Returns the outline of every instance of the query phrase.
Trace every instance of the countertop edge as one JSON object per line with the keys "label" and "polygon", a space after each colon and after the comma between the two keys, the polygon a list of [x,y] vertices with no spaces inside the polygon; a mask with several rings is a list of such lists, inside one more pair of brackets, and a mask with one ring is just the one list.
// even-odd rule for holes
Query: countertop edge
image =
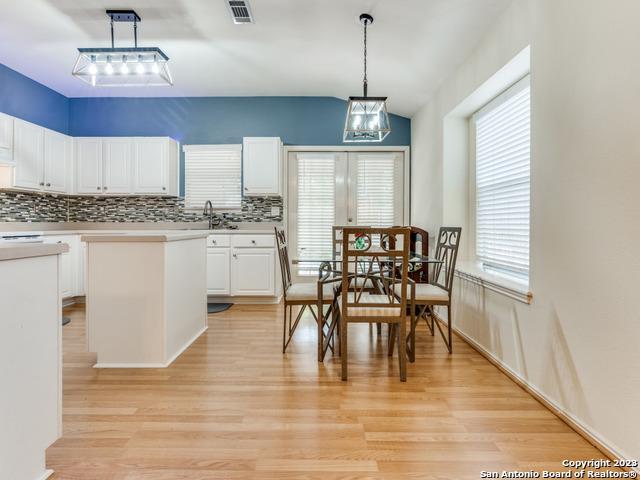
{"label": "countertop edge", "polygon": [[153,233],[142,233],[130,234],[126,233],[120,234],[85,234],[81,236],[81,241],[89,243],[96,243],[100,242],[107,243],[135,243],[170,242],[206,238],[210,234],[202,232],[192,232],[186,233],[178,232],[176,233],[165,233],[161,234]]}
{"label": "countertop edge", "polygon": [[69,251],[68,245],[63,243],[55,243],[51,244],[41,243],[34,243],[32,244],[27,243],[23,244],[0,246],[0,261],[28,258],[61,254]]}

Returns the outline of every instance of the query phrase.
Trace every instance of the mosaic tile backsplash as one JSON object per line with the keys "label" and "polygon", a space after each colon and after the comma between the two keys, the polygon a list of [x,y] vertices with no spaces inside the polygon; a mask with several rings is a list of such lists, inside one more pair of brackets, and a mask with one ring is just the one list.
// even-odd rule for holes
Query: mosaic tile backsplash
{"label": "mosaic tile backsplash", "polygon": [[[111,197],[75,196],[0,191],[0,222],[194,222],[207,221],[201,213],[185,210],[183,199],[171,197],[133,196]],[[217,212],[218,217],[222,217],[223,224],[246,222],[282,222],[282,197],[243,197],[241,211],[234,211],[225,213]],[[272,207],[278,207],[279,215],[272,215]]]}

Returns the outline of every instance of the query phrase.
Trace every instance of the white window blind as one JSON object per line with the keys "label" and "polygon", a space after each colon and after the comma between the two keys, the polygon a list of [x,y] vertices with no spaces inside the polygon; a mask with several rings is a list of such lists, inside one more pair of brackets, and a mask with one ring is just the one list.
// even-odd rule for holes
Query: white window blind
{"label": "white window blind", "polygon": [[529,266],[530,211],[530,77],[526,77],[488,104],[474,116],[475,124],[476,159],[476,255],[485,267],[517,275],[528,280]]}
{"label": "white window blind", "polygon": [[335,223],[336,169],[335,154],[303,154],[297,156],[297,225],[298,257],[301,261],[299,265],[299,275],[317,275],[318,264],[307,264],[302,261],[306,259],[320,259],[331,258],[332,252],[332,228]]}
{"label": "white window blind", "polygon": [[241,159],[242,145],[188,145],[183,147],[185,154],[185,208],[198,209],[203,208],[207,200],[211,200],[215,209],[241,209]]}
{"label": "white window blind", "polygon": [[389,155],[383,154],[369,155],[359,154],[357,162],[357,198],[356,202],[357,212],[357,220],[359,225],[379,227],[389,227],[394,225],[395,196],[395,187],[396,165],[394,153]]}

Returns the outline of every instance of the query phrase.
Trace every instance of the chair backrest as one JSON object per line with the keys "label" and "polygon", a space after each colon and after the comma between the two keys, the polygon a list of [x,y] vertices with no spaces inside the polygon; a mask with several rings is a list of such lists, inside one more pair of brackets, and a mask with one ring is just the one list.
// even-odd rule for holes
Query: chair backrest
{"label": "chair backrest", "polygon": [[[339,260],[342,254],[343,234],[343,230],[346,228],[351,228],[348,226],[332,226],[332,260]],[[372,228],[369,226],[361,226],[357,228]],[[353,238],[350,240],[353,241]]]}
{"label": "chair backrest", "polygon": [[[374,321],[377,316],[404,318],[407,301],[408,261],[410,229],[406,227],[393,228],[359,227],[344,227],[342,245],[342,313],[347,319],[351,316],[358,316],[360,321]],[[384,283],[384,294],[376,296],[374,302],[369,295],[365,294],[366,280],[371,278]],[[375,236],[381,238],[380,245],[374,245]],[[395,309],[386,311],[384,315],[380,315],[380,309]],[[389,266],[387,274],[380,267]],[[358,265],[357,269],[352,267]]]}
{"label": "chair backrest", "polygon": [[284,229],[276,227],[274,227],[278,253],[280,264],[283,287],[283,291],[286,299],[286,293],[291,283],[291,274],[286,236]]}
{"label": "chair backrest", "polygon": [[451,294],[459,245],[460,243],[461,227],[440,227],[437,245],[435,254],[435,258],[443,262],[434,264],[432,283],[446,290]]}
{"label": "chair backrest", "polygon": [[[418,253],[424,256],[429,256],[429,236],[428,232],[417,227],[411,226],[410,243],[410,252]],[[417,283],[428,283],[428,274],[429,272],[426,264],[410,264],[410,271],[409,275],[411,279]]]}

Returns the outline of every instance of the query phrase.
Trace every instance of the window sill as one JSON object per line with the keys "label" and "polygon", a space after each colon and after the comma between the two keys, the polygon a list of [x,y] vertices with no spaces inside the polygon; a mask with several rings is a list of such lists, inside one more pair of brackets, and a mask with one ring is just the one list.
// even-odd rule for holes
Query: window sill
{"label": "window sill", "polygon": [[533,296],[527,285],[514,279],[510,279],[495,273],[488,272],[481,267],[477,262],[470,261],[468,262],[459,262],[456,267],[456,276],[462,279],[481,286],[485,288],[526,304],[530,304],[532,300]]}

